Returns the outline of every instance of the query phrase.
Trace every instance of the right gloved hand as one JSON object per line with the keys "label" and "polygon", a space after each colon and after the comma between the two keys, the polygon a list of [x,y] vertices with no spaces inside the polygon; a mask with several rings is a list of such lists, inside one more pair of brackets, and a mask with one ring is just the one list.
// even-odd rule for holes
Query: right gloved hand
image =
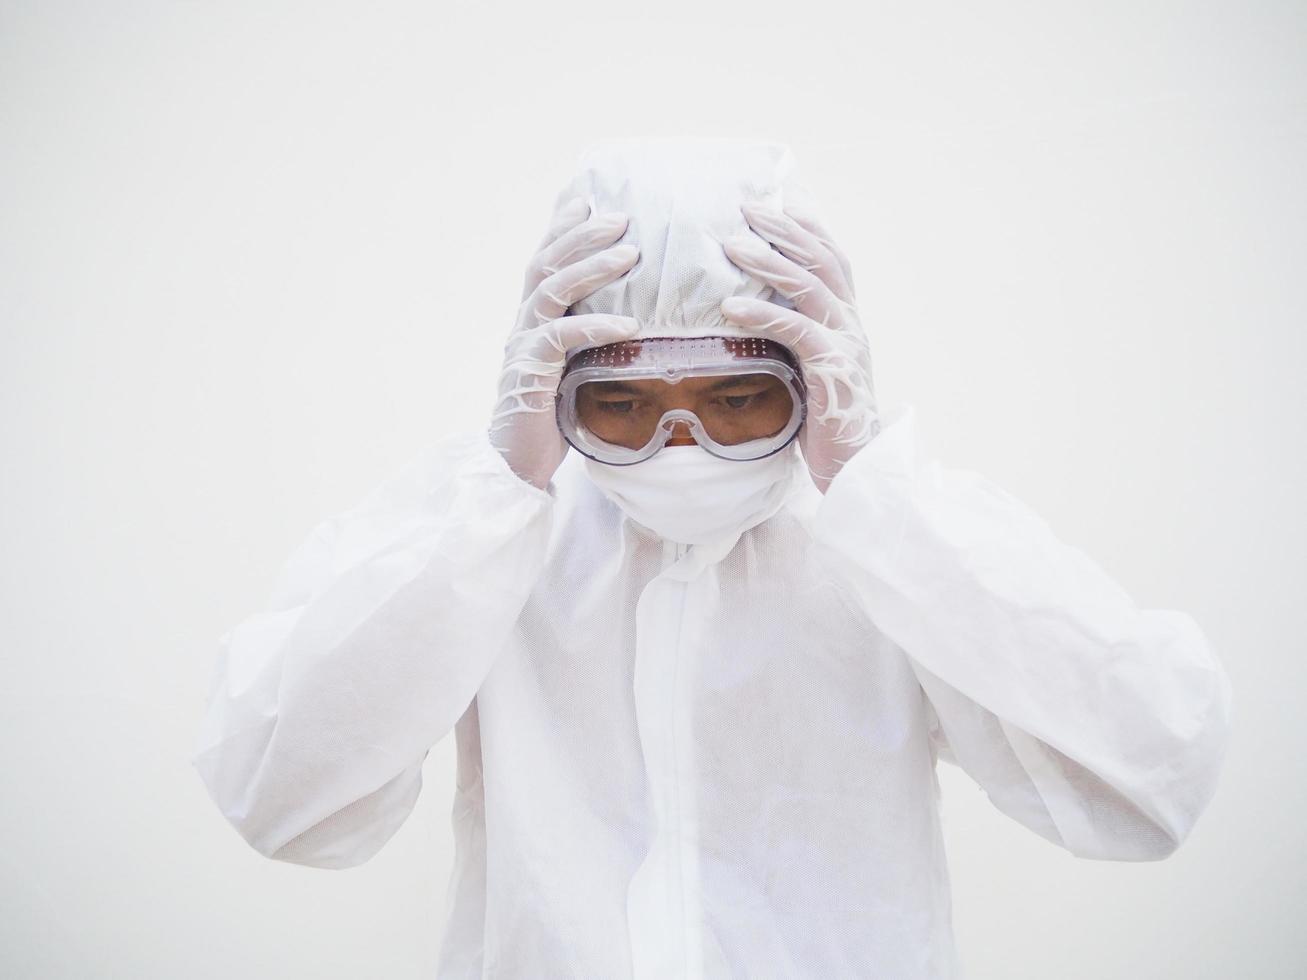
{"label": "right gloved hand", "polygon": [[577,197],[557,212],[526,273],[523,296],[516,323],[505,344],[498,397],[489,428],[490,441],[520,478],[544,490],[569,449],[555,422],[555,398],[568,348],[608,344],[631,338],[639,330],[635,318],[613,314],[566,315],[567,308],[628,271],[637,261],[639,249],[631,244],[609,247],[626,232],[628,217],[619,211],[591,217],[586,200]]}
{"label": "right gloved hand", "polygon": [[720,306],[725,319],[786,345],[798,356],[808,388],[808,413],[798,440],[815,487],[824,494],[842,468],[880,429],[868,340],[857,315],[851,268],[847,257],[813,214],[792,205],[780,210],[749,202],[741,208],[754,234],[747,232],[723,243],[727,256],[745,272],[772,287],[795,305],[792,310],[769,300],[730,296]]}

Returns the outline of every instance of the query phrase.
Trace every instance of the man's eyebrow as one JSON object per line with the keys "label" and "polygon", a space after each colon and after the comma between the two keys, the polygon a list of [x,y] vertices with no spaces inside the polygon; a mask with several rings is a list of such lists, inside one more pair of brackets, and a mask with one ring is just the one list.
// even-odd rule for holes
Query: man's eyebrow
{"label": "man's eyebrow", "polygon": [[737,375],[721,380],[710,386],[709,391],[718,391],[729,388],[755,385],[765,380],[765,377],[760,377],[756,374],[749,375]]}
{"label": "man's eyebrow", "polygon": [[641,391],[633,386],[619,381],[603,381],[599,382],[591,382],[585,386],[593,393],[606,394],[617,394],[640,395]]}

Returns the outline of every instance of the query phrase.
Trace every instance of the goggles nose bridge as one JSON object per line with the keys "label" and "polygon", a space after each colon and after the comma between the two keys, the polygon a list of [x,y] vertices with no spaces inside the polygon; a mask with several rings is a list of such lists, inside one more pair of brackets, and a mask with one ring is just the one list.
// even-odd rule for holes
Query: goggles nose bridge
{"label": "goggles nose bridge", "polygon": [[[698,434],[702,429],[702,424],[696,415],[691,411],[680,408],[667,410],[658,421],[658,428],[667,434],[664,441],[676,438],[692,438],[697,444],[699,441]],[[683,423],[683,431],[678,435],[677,428],[679,423]]]}
{"label": "goggles nose bridge", "polygon": [[663,414],[658,423],[660,427],[670,430],[674,427],[676,422],[680,421],[685,422],[687,427],[692,429],[700,424],[697,416],[689,409],[670,409]]}

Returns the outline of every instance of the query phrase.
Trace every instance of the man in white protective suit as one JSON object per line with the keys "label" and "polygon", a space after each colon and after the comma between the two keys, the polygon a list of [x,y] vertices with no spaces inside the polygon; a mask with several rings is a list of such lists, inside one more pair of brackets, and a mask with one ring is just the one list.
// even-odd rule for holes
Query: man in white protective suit
{"label": "man in white protective suit", "polygon": [[343,869],[373,857],[413,811],[428,750],[452,730],[456,740],[455,860],[438,974],[442,978],[959,978],[939,811],[938,757],[960,766],[1005,814],[1080,858],[1162,860],[1182,842],[1213,795],[1229,732],[1230,682],[1194,620],[1182,612],[1140,609],[1086,554],[1060,541],[1029,508],[977,473],[943,467],[922,448],[910,406],[880,415],[849,263],[826,229],[783,144],[707,141],[599,142],[584,154],[529,269],[489,425],[433,443],[353,509],[318,525],[288,563],[268,607],[226,633],[193,763],[222,813],[257,852],[284,862]]}

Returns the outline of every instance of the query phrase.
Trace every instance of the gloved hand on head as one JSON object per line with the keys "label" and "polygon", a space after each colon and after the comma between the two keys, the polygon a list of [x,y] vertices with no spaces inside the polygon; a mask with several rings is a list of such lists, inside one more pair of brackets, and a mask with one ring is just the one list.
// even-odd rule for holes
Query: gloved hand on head
{"label": "gloved hand on head", "polygon": [[489,439],[520,478],[544,490],[568,450],[554,419],[555,397],[568,349],[607,344],[634,336],[639,326],[633,317],[610,313],[567,315],[570,306],[591,292],[625,273],[637,261],[638,249],[631,244],[613,245],[626,232],[627,217],[618,211],[594,215],[584,198],[571,198],[556,213],[527,270],[517,319],[505,345],[498,399],[490,422]]}
{"label": "gloved hand on head", "polygon": [[731,297],[722,301],[721,312],[731,322],[786,345],[798,356],[808,385],[808,416],[798,439],[815,486],[824,493],[845,463],[880,430],[868,342],[857,315],[850,263],[816,216],[795,204],[780,211],[750,202],[741,208],[755,234],[741,234],[723,245],[732,261],[794,303],[793,310],[754,298]]}

